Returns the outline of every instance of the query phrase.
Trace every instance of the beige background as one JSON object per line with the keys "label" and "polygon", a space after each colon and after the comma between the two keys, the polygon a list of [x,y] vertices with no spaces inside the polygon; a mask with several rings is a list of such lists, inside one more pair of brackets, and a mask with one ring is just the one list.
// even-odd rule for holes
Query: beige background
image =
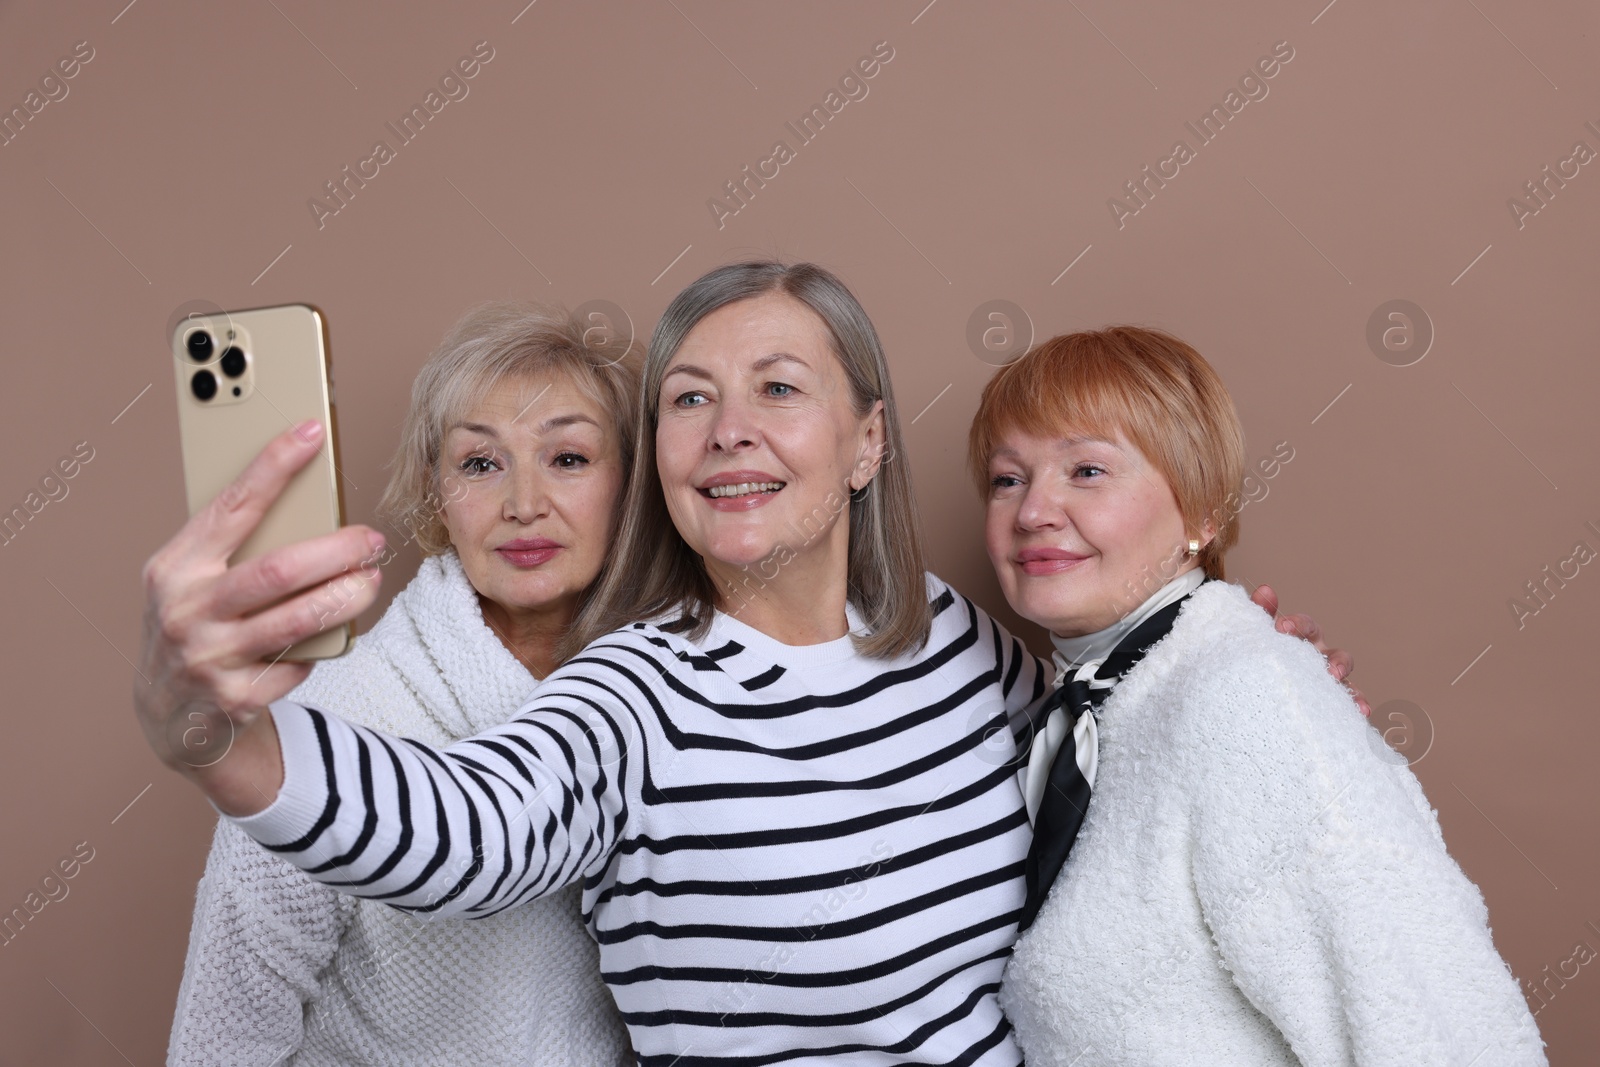
{"label": "beige background", "polygon": [[[888,343],[935,568],[993,610],[1004,609],[981,551],[978,505],[959,470],[966,426],[990,367],[967,346],[968,317],[996,298],[1023,308],[1038,336],[1122,320],[1164,327],[1194,343],[1226,376],[1246,424],[1253,459],[1287,440],[1295,455],[1245,513],[1231,576],[1272,585],[1359,657],[1358,681],[1399,730],[1462,866],[1485,890],[1498,943],[1518,977],[1548,982],[1539,1019],[1555,1064],[1586,1064],[1600,1043],[1600,962],[1571,963],[1579,944],[1600,951],[1600,864],[1595,847],[1600,563],[1584,566],[1520,629],[1508,601],[1584,542],[1598,551],[1595,304],[1600,165],[1583,166],[1520,230],[1506,202],[1581,140],[1600,150],[1595,6],[1577,0],[1527,5],[1501,0],[1006,4],[953,0],[773,6],[724,3],[346,5],[101,0],[92,4],[0,4],[0,107],[13,108],[81,40],[95,55],[0,153],[5,391],[0,399],[0,511],[23,502],[52,464],[86,440],[94,457],[0,554],[6,718],[0,787],[0,912],[20,905],[55,862],[86,841],[95,857],[0,953],[0,1063],[148,1064],[161,1061],[212,816],[199,794],[156,765],[128,710],[139,632],[139,566],[184,514],[165,322],[187,300],[237,307],[309,300],[330,317],[352,518],[370,520],[414,369],[467,305],[494,297],[615,301],[645,335],[670,296],[706,268],[752,252],[823,262],[854,286]],[[320,230],[307,204],[480,40],[495,58]],[[1277,41],[1295,58],[1120,230],[1106,201],[1157,160]],[[1424,308],[1436,335],[1424,359],[1404,368],[1381,361],[1365,340],[1369,315],[1393,298]],[[894,57],[809,145],[786,130],[881,40]],[[705,202],[782,138],[796,156],[720,230]],[[407,554],[385,579],[392,593],[416,565]]]}

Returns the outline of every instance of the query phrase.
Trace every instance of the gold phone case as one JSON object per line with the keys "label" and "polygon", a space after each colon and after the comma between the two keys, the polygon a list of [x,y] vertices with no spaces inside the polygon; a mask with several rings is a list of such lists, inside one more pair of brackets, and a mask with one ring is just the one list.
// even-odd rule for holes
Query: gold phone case
{"label": "gold phone case", "polygon": [[[178,323],[171,338],[187,496],[191,517],[234,480],[272,437],[305,420],[316,418],[328,429],[320,456],[297,473],[255,532],[231,557],[230,564],[245,561],[284,545],[334,532],[343,525],[343,502],[339,481],[335,413],[329,376],[326,322],[321,312],[308,305],[298,304],[239,311],[191,315]],[[281,658],[298,661],[342,656],[352,644],[353,626],[347,623],[325,630],[290,647]]]}

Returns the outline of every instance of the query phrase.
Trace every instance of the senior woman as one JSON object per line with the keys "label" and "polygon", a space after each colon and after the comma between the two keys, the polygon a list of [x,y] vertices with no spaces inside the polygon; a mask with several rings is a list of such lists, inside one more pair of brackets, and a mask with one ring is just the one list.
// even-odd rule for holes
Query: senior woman
{"label": "senior woman", "polygon": [[[359,529],[299,546],[270,590],[249,563],[202,584],[312,447],[285,437],[240,479],[237,509],[204,512],[148,564],[153,615],[183,606],[208,618],[213,646],[152,623],[145,656],[160,679],[135,697],[151,745],[257,841],[340,889],[430,914],[484,916],[579,882],[604,973],[643,1067],[811,1062],[1017,1064],[1020,1059],[996,996],[1016,930],[1029,828],[1014,774],[986,743],[1044,693],[1048,668],[966,599],[925,571],[886,361],[871,322],[844,284],[813,264],[740,263],[709,272],[675,297],[658,324],[645,362],[641,427],[615,549],[576,637],[590,643],[545,680],[515,720],[443,749],[401,742],[280,697],[289,687],[257,663],[303,633],[317,589],[242,619],[236,615],[329,579],[370,551]],[[184,765],[166,740],[173,717],[205,703],[240,723],[230,758],[200,769]]]}
{"label": "senior woman", "polygon": [[1536,1028],[1509,971],[1492,944],[1482,897],[1447,853],[1435,816],[1405,761],[1393,757],[1307,647],[1278,633],[1224,573],[1224,555],[1238,536],[1236,495],[1244,474],[1243,434],[1231,401],[1216,372],[1188,344],[1153,330],[1121,327],[1053,338],[997,373],[984,392],[970,435],[972,470],[986,499],[986,544],[1002,588],[1016,612],[1051,630],[1061,685],[1044,729],[1033,739],[1023,787],[1036,830],[1028,866],[1030,897],[1001,998],[1027,1060],[1036,1067],[1221,1063],[1233,1065],[1524,1065],[1545,1063]]}
{"label": "senior woman", "polygon": [[[289,698],[335,712],[350,721],[440,747],[503,722],[570,652],[569,632],[607,555],[632,449],[639,361],[624,344],[601,344],[565,313],[536,305],[498,304],[477,308],[458,322],[419,373],[380,514],[413,536],[425,557],[418,573],[348,656],[318,664]],[[347,896],[317,882],[221,821],[200,887],[169,1053],[169,1064],[484,1064],[616,1067],[628,1058],[625,1029],[599,977],[596,945],[583,928],[577,887],[481,922],[425,922],[380,903]]]}

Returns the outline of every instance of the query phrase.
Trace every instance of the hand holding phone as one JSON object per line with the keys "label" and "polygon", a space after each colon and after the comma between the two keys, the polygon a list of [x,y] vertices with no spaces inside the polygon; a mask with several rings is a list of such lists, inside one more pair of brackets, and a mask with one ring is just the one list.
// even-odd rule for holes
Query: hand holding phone
{"label": "hand holding phone", "polygon": [[322,454],[323,430],[318,422],[308,422],[276,435],[239,475],[202,507],[143,567],[146,600],[139,679],[133,681],[135,711],[150,746],[166,764],[193,780],[220,809],[238,816],[258,811],[270,804],[282,783],[282,764],[267,705],[288,693],[309,674],[312,664],[282,660],[280,650],[354,618],[375,601],[382,576],[368,565],[383,550],[384,536],[365,526],[347,526],[311,540],[287,544],[242,562],[229,563],[254,536],[295,479]]}
{"label": "hand holding phone", "polygon": [[[175,324],[171,337],[184,468],[190,514],[194,516],[231,483],[272,438],[298,423],[314,420],[326,427],[325,444],[315,459],[296,474],[229,561],[236,564],[257,558],[272,550],[331,533],[344,524],[325,318],[315,307],[297,304],[190,316]],[[322,630],[275,654],[289,660],[313,660],[341,656],[351,645],[352,625],[347,622]]]}

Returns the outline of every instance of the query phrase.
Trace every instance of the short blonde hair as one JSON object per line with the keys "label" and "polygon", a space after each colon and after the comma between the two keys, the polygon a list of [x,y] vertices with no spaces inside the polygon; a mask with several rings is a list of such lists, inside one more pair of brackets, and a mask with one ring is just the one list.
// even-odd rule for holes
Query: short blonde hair
{"label": "short blonde hair", "polygon": [[1244,434],[1231,397],[1213,367],[1191,345],[1160,331],[1131,325],[1052,337],[1002,369],[986,385],[969,434],[969,467],[981,494],[987,495],[989,462],[1008,430],[1051,439],[1078,432],[1110,439],[1119,432],[1164,476],[1176,499],[1189,538],[1200,538],[1207,518],[1216,523],[1216,536],[1200,552],[1199,561],[1207,576],[1224,578],[1223,557],[1238,538],[1237,495],[1244,477]]}
{"label": "short blonde hair", "polygon": [[632,465],[641,356],[637,345],[627,338],[589,328],[564,309],[535,303],[493,302],[471,309],[451,329],[417,375],[390,479],[378,506],[378,516],[415,539],[424,555],[439,555],[451,546],[443,515],[446,499],[439,466],[444,435],[507,377],[541,374],[563,374],[608,414],[620,449],[624,479]]}

